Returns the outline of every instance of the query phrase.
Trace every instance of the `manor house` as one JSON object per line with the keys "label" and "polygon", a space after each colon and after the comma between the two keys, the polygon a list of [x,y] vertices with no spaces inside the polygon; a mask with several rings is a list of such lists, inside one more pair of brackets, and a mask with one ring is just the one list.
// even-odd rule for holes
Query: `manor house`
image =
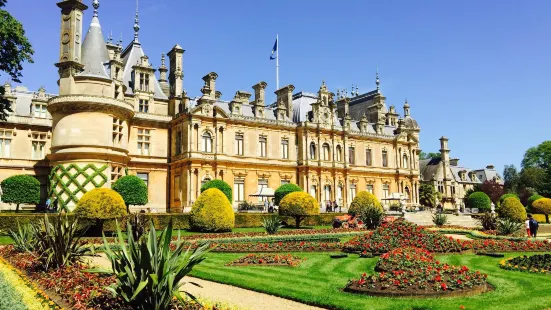
{"label": "manor house", "polygon": [[133,39],[126,46],[109,38],[105,40],[99,17],[99,0],[93,0],[93,18],[85,34],[82,25],[83,16],[88,7],[82,0],[65,0],[57,4],[61,11],[60,54],[56,66],[59,72],[57,95],[49,94],[42,88],[35,92],[6,84],[6,92],[14,111],[7,121],[0,124],[0,179],[20,173],[35,175],[42,183],[42,199],[57,197],[60,203],[72,208],[85,192],[96,187],[108,187],[124,174],[138,175],[149,187],[149,204],[142,208],[160,211],[180,212],[191,205],[199,196],[201,185],[208,180],[221,179],[233,186],[234,206],[243,201],[259,201],[254,194],[275,189],[284,183],[296,183],[323,204],[329,200],[348,206],[358,191],[368,190],[381,199],[400,192],[411,204],[418,204],[419,170],[419,126],[410,113],[410,107],[406,100],[401,117],[394,106],[388,106],[379,86],[378,73],[374,90],[363,94],[343,92],[335,95],[323,81],[317,93],[295,92],[294,85],[287,85],[275,91],[276,102],[267,102],[265,91],[268,83],[262,81],[252,86],[252,91],[238,90],[225,101],[216,84],[218,75],[213,72],[206,74],[200,96],[191,97],[183,88],[184,66],[184,49],[177,44],[160,59],[160,66],[154,69],[139,39],[139,16],[136,12]]}

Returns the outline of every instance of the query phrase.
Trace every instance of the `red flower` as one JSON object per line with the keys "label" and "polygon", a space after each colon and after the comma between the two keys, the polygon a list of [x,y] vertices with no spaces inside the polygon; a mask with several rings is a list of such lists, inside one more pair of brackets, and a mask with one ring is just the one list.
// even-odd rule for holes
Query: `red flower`
{"label": "red flower", "polygon": [[447,290],[447,286],[446,283],[442,282],[441,284],[441,288],[444,290]]}

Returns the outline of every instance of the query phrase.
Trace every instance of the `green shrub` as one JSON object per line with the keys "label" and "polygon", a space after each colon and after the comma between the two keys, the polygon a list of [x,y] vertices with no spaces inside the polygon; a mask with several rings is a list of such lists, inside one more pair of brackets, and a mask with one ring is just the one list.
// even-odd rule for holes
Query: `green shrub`
{"label": "green shrub", "polygon": [[482,192],[474,192],[469,196],[468,201],[468,206],[471,208],[478,208],[480,213],[481,212],[490,212],[491,210],[491,201],[488,195]]}
{"label": "green shrub", "polygon": [[485,230],[496,230],[497,222],[497,217],[493,214],[489,212],[485,212],[481,217],[477,219],[479,223],[483,228]]}
{"label": "green shrub", "polygon": [[[88,272],[98,272],[110,274],[116,276],[116,282],[109,289],[114,295],[122,299],[134,309],[141,310],[154,309],[163,310],[172,309],[173,297],[184,302],[180,289],[184,283],[183,278],[189,274],[193,268],[204,260],[204,255],[209,247],[208,243],[200,244],[194,251],[189,248],[185,249],[186,245],[182,240],[177,240],[175,250],[171,249],[172,225],[171,221],[162,232],[158,239],[153,224],[147,235],[139,240],[134,239],[132,229],[128,222],[127,229],[128,242],[124,241],[123,234],[117,223],[117,235],[120,237],[115,245],[127,251],[117,251],[104,239],[105,252],[111,263],[112,269],[106,270],[102,269],[90,270]],[[221,192],[222,199],[226,199]]]}
{"label": "green shrub", "polygon": [[200,190],[201,192],[202,193],[208,189],[213,188],[219,189],[227,198],[231,205],[233,199],[231,186],[222,180],[214,179],[216,180],[213,180],[209,181],[202,185]]}
{"label": "green shrub", "polygon": [[448,222],[448,216],[443,213],[437,213],[433,215],[433,222],[436,226],[440,227],[446,225]]}
{"label": "green shrub", "polygon": [[190,215],[190,220],[191,228],[195,230],[207,232],[216,232],[231,231],[235,224],[235,216],[232,207],[223,192],[216,188],[210,188],[201,193],[201,194],[193,205]]}
{"label": "green shrub", "polygon": [[351,204],[348,212],[351,214],[357,215],[365,224],[369,229],[373,229],[379,226],[382,221],[384,216],[384,212],[382,207],[376,196],[366,191],[360,191],[353,200]]}
{"label": "green shrub", "polygon": [[533,203],[534,202],[539,199],[544,198],[546,198],[542,196],[537,194],[530,196],[527,200],[527,210],[530,210],[531,213],[531,210]]}
{"label": "green shrub", "polygon": [[280,203],[283,198],[288,194],[294,192],[299,192],[303,191],[302,188],[295,184],[284,184],[277,188],[275,192],[274,193],[274,204],[278,207]]}
{"label": "green shrub", "polygon": [[280,203],[279,208],[279,214],[283,216],[289,216],[295,219],[295,227],[299,229],[301,221],[309,215],[314,215],[319,214],[319,210],[318,201],[309,194],[305,192],[294,192],[285,196]]}
{"label": "green shrub", "polygon": [[28,175],[15,175],[5,179],[1,182],[2,194],[2,201],[6,203],[16,204],[16,210],[19,211],[19,204],[38,204],[40,201],[40,182],[35,177]]}
{"label": "green shrub", "polygon": [[549,214],[551,214],[551,199],[547,198],[540,198],[533,203],[532,210],[535,213],[539,214],[543,214],[545,215],[546,223],[549,223]]}
{"label": "green shrub", "polygon": [[140,178],[136,176],[132,175],[128,175],[120,178],[112,185],[112,189],[121,195],[127,207],[128,212],[128,206],[133,205],[144,205],[148,203],[148,190],[147,186],[144,181]]}
{"label": "green shrub", "polygon": [[499,213],[500,218],[510,219],[510,220],[521,223],[525,221],[527,217],[527,214],[525,209],[518,198],[514,197],[509,197],[504,200],[500,208]]}
{"label": "green shrub", "polygon": [[127,214],[126,206],[122,197],[114,190],[106,188],[96,188],[84,194],[77,204],[74,213],[76,217],[89,220],[94,226],[91,232],[92,235],[101,235],[105,220],[117,218],[121,218]]}
{"label": "green shrub", "polygon": [[518,195],[512,193],[509,193],[502,195],[499,200],[500,205],[502,205],[505,199],[512,197],[515,198],[520,201],[520,199]]}

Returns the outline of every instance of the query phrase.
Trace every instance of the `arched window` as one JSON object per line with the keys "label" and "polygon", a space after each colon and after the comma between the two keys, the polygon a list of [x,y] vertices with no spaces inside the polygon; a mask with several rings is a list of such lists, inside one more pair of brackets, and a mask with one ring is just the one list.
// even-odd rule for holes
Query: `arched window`
{"label": "arched window", "polygon": [[326,161],[330,160],[330,149],[329,144],[325,143],[324,143],[322,147],[322,160]]}
{"label": "arched window", "polygon": [[311,160],[315,160],[316,158],[316,146],[314,142],[313,141],[310,145],[310,158]]}
{"label": "arched window", "polygon": [[335,160],[337,162],[341,162],[342,160],[342,149],[340,145],[338,145],[336,149]]}
{"label": "arched window", "polygon": [[212,147],[213,143],[211,134],[210,133],[206,131],[207,132],[204,132],[202,136],[203,148],[203,152],[206,152],[211,153],[212,151]]}
{"label": "arched window", "polygon": [[407,169],[408,167],[408,158],[406,154],[404,154],[403,157],[403,163],[402,165],[404,169]]}
{"label": "arched window", "polygon": [[315,185],[311,185],[310,188],[310,195],[315,198],[316,198],[317,194],[317,186]]}

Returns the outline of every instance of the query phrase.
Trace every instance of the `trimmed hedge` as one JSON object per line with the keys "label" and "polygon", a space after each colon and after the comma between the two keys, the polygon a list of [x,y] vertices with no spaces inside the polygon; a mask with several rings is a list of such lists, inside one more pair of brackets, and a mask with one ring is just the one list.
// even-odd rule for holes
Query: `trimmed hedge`
{"label": "trimmed hedge", "polygon": [[291,193],[294,192],[301,192],[302,188],[295,184],[284,184],[277,188],[275,192],[274,193],[274,204],[278,207],[281,201],[286,195]]}
{"label": "trimmed hedge", "polygon": [[140,178],[134,175],[128,175],[120,178],[113,184],[112,189],[119,193],[122,197],[124,201],[127,206],[134,205],[143,205],[147,204],[148,200],[148,190],[147,186],[144,181]]}
{"label": "trimmed hedge", "polygon": [[38,204],[40,201],[40,182],[34,177],[30,175],[15,175],[5,179],[1,182],[2,194],[2,201],[6,203],[16,204],[18,210],[20,204]]}
{"label": "trimmed hedge", "polygon": [[[145,213],[146,220],[152,219],[154,225],[157,230],[161,230],[166,227],[172,218],[174,229],[190,229],[190,213]],[[25,224],[28,223],[41,223],[45,214],[37,213],[29,213],[25,214],[17,213],[0,213],[0,232],[5,233],[10,229],[17,230],[17,223]],[[262,219],[270,215],[259,213],[235,213],[235,228],[247,228],[262,227]],[[331,226],[334,217],[343,215],[346,213],[326,213],[322,214],[308,216],[302,221],[303,226]],[[116,232],[115,220],[106,220],[103,227],[105,232]],[[126,229],[126,217],[119,221],[122,230]],[[292,217],[280,216],[280,218],[290,224],[292,223]],[[68,214],[69,219],[75,216],[72,214]],[[83,219],[78,221],[84,223],[87,221]],[[534,215],[535,217],[541,215]]]}
{"label": "trimmed hedge", "polygon": [[546,198],[545,197],[535,194],[537,195],[533,195],[528,198],[527,203],[527,207],[530,209],[535,201],[542,198]]}
{"label": "trimmed hedge", "polygon": [[503,202],[500,208],[499,213],[499,217],[503,218],[507,218],[514,221],[519,222],[523,222],[526,220],[527,216],[526,210],[518,198],[519,197],[507,197]]}
{"label": "trimmed hedge", "polygon": [[73,213],[80,218],[98,220],[102,220],[114,218],[119,218],[127,214],[126,206],[121,195],[112,189],[104,188],[96,188],[86,193],[85,193],[79,201]]}
{"label": "trimmed hedge", "polygon": [[319,214],[319,208],[317,200],[309,194],[305,192],[294,192],[285,196],[282,200],[279,206],[279,214],[283,216],[289,216],[295,219],[295,227],[299,229],[301,221],[305,218],[310,215],[314,215]]}
{"label": "trimmed hedge", "polygon": [[473,192],[468,198],[468,204],[470,208],[478,208],[480,213],[485,212],[490,212],[491,210],[491,201],[488,195],[483,192]]}
{"label": "trimmed hedge", "polygon": [[192,206],[190,222],[192,229],[205,232],[222,232],[231,231],[235,223],[235,216],[231,205],[222,191],[216,188],[209,188],[203,192]]}
{"label": "trimmed hedge", "polygon": [[216,179],[209,181],[202,185],[200,190],[201,192],[202,193],[208,189],[213,188],[219,189],[227,198],[231,205],[233,199],[232,192],[232,188],[229,184],[222,180]]}

